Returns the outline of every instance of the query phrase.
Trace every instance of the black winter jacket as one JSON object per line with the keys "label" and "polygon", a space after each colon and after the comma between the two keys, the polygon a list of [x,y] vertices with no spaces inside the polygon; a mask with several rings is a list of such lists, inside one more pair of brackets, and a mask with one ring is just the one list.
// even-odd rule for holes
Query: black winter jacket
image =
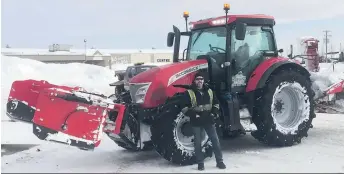
{"label": "black winter jacket", "polygon": [[[182,108],[187,107],[188,109],[185,115],[190,117],[190,121],[192,126],[202,126],[215,123],[215,119],[218,119],[219,113],[219,102],[214,92],[213,93],[213,105],[212,105],[210,110],[198,111],[192,108],[192,105],[190,96],[187,90],[183,94],[183,99],[181,103]],[[208,87],[204,85],[203,89],[201,90],[197,89],[194,85],[191,85],[191,90],[193,90],[195,94],[197,103],[197,106],[210,104],[210,97],[208,91]]]}

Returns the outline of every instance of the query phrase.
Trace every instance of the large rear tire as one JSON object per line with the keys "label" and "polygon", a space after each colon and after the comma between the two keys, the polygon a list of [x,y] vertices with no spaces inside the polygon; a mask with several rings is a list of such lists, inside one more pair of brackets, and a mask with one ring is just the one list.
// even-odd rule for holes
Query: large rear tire
{"label": "large rear tire", "polygon": [[[175,164],[182,165],[191,165],[196,163],[195,152],[194,154],[193,135],[191,127],[189,123],[189,117],[185,116],[177,105],[172,102],[168,106],[164,108],[159,117],[160,119],[156,120],[151,127],[152,138],[151,138],[156,151],[164,158],[169,161]],[[211,143],[208,137],[204,131],[202,141],[203,153],[204,157],[212,157],[212,148]]]}
{"label": "large rear tire", "polygon": [[265,87],[256,93],[256,100],[253,111],[253,121],[257,127],[257,131],[251,133],[256,139],[265,144],[276,146],[291,146],[296,142],[301,144],[301,139],[308,136],[307,133],[312,123],[313,118],[315,118],[314,107],[314,93],[311,88],[311,81],[308,77],[295,70],[290,68],[291,69],[284,69],[271,75],[268,80]]}

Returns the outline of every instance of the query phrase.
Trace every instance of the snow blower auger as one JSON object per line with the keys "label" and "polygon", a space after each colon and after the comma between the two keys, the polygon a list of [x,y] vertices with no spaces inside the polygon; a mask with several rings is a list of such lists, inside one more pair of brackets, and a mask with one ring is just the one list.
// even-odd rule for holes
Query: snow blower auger
{"label": "snow blower auger", "polygon": [[[196,72],[204,73],[207,83],[217,96],[220,102],[222,126],[217,129],[222,138],[237,133],[241,134],[248,132],[260,142],[273,146],[291,146],[308,136],[308,132],[315,117],[314,109],[315,105],[314,97],[315,93],[312,89],[312,82],[310,78],[310,72],[292,59],[280,57],[279,53],[283,51],[277,47],[273,28],[275,24],[274,17],[265,15],[228,15],[229,4],[224,4],[226,16],[202,20],[190,23],[190,31],[181,32],[177,27],[173,25],[173,31],[167,34],[167,46],[174,47],[173,58],[173,63],[150,69],[135,76],[129,81],[129,91],[132,102],[115,104],[115,108],[70,101],[40,93],[36,105],[37,109],[33,117],[34,124],[43,126],[47,129],[80,138],[86,145],[88,141],[95,146],[100,142],[99,138],[102,130],[119,145],[127,149],[142,150],[151,145],[158,154],[165,159],[179,165],[187,165],[196,163],[194,152],[192,130],[189,122],[189,118],[183,114],[184,108],[181,104],[180,92],[186,91],[179,85],[190,85]],[[212,146],[207,135],[203,133],[203,152],[205,157],[212,157]],[[184,57],[179,57],[181,35],[190,39]],[[70,116],[67,122],[67,129],[63,129],[66,117],[70,113],[79,105],[89,108],[89,112],[80,111]],[[188,28],[189,12],[184,12],[184,17]],[[249,110],[249,114],[245,115],[240,113],[241,109]],[[21,95],[30,95],[28,91]],[[59,101],[60,105],[53,101]]]}

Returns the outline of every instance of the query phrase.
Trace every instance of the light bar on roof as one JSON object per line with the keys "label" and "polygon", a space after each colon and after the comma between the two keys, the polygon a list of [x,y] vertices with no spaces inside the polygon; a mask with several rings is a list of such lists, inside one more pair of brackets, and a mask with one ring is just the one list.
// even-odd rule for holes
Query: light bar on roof
{"label": "light bar on roof", "polygon": [[218,19],[211,21],[211,24],[214,25],[222,25],[226,24],[226,20],[224,19]]}

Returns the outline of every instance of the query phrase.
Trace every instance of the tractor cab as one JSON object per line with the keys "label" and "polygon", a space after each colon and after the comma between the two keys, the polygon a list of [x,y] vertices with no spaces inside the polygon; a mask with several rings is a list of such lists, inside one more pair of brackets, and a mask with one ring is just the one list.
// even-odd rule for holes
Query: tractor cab
{"label": "tractor cab", "polygon": [[[208,59],[209,80],[217,87],[218,85],[223,90],[232,90],[236,92],[243,92],[249,77],[255,68],[262,62],[269,57],[277,57],[278,53],[273,30],[275,22],[273,16],[261,15],[228,15],[229,5],[225,3],[226,16],[201,20],[194,22],[190,22],[190,31],[180,32],[177,27],[173,27],[174,32],[170,32],[168,36],[168,46],[172,46],[174,41],[174,63],[179,61],[179,54],[180,36],[187,36],[189,39],[185,56],[181,59],[186,60]],[[189,12],[184,12],[184,17],[186,21],[189,16]],[[226,78],[232,76],[232,78]]]}
{"label": "tractor cab", "polygon": [[[211,18],[189,23],[190,27],[187,27],[185,32],[181,32],[177,27],[173,26],[173,32],[168,33],[167,41],[167,45],[171,47],[174,45],[174,49],[173,62],[179,62],[180,37],[183,36],[189,37],[188,43],[183,56],[182,60],[190,61],[202,59],[206,59],[208,63],[208,68],[200,71],[207,71],[206,76],[206,80],[210,87],[215,90],[221,104],[225,121],[230,131],[239,130],[243,130],[240,121],[240,117],[239,110],[241,106],[246,105],[251,113],[253,108],[253,93],[249,93],[247,90],[249,79],[254,76],[254,72],[257,68],[261,64],[271,57],[278,57],[278,53],[273,28],[275,22],[273,16],[261,15],[228,15],[229,8],[229,4],[225,4],[224,8],[226,15],[221,17]],[[189,16],[189,12],[184,12],[184,16],[186,23]]]}

